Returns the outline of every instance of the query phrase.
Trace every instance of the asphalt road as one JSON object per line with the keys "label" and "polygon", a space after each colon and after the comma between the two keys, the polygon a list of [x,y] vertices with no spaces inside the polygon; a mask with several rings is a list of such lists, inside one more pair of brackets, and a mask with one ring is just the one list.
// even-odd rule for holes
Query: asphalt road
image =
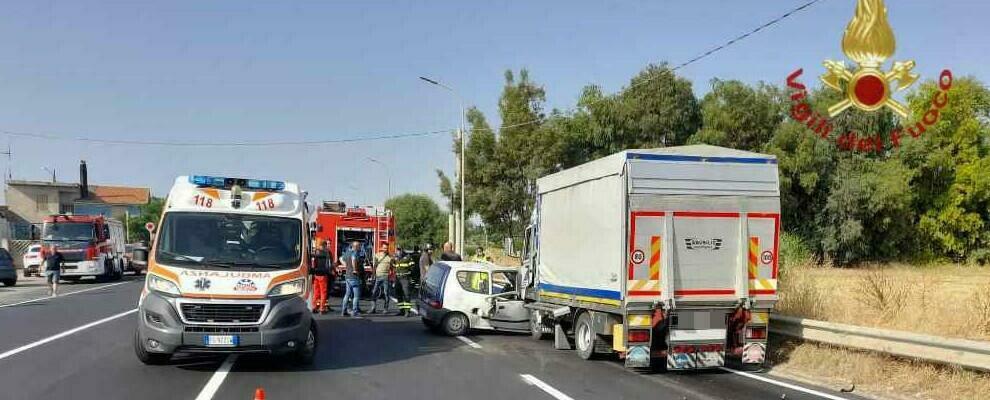
{"label": "asphalt road", "polygon": [[416,317],[377,316],[354,319],[335,316],[319,316],[320,345],[314,366],[301,368],[262,356],[182,356],[165,366],[145,366],[134,357],[131,342],[136,320],[135,309],[142,279],[129,276],[121,283],[64,285],[62,293],[81,292],[33,301],[22,293],[0,292],[0,399],[253,399],[255,387],[265,388],[268,399],[332,398],[353,399],[673,399],[854,399],[858,397],[786,381],[764,374],[743,375],[727,370],[692,373],[639,373],[625,370],[617,360],[583,361],[570,351],[553,350],[550,341],[538,341],[519,335],[476,333],[462,339],[431,334]]}

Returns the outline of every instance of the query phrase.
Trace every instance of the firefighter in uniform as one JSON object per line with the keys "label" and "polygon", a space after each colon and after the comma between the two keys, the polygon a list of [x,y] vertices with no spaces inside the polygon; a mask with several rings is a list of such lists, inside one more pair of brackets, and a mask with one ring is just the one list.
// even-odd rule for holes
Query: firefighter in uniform
{"label": "firefighter in uniform", "polygon": [[395,269],[397,289],[401,289],[397,294],[399,311],[398,315],[411,316],[412,305],[411,300],[410,276],[416,264],[411,254],[399,249],[396,257],[398,260],[395,264]]}

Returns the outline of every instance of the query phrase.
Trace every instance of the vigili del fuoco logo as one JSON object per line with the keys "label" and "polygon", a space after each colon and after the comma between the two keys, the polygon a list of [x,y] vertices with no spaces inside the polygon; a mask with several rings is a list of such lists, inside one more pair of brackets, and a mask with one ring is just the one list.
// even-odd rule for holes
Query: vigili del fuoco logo
{"label": "vigili del fuoco logo", "polygon": [[[791,92],[790,118],[804,124],[824,140],[835,140],[838,147],[844,150],[864,152],[880,152],[884,150],[884,134],[895,148],[900,146],[902,140],[908,136],[918,138],[931,126],[940,120],[940,112],[949,102],[948,92],[951,88],[953,79],[951,71],[946,69],[941,72],[938,82],[938,92],[933,96],[931,105],[920,121],[908,121],[910,110],[903,104],[893,98],[893,94],[910,88],[920,77],[912,71],[916,64],[914,60],[894,61],[889,70],[884,70],[884,64],[895,53],[896,43],[893,30],[887,19],[887,10],[883,0],[858,0],[854,17],[846,28],[842,42],[842,48],[845,55],[857,65],[850,70],[843,61],[826,60],[824,64],[826,71],[820,78],[826,87],[844,94],[844,99],[829,107],[827,117],[814,112],[807,100],[807,88],[798,80],[804,69],[799,69],[788,76],[787,85]],[[832,132],[834,126],[831,119],[852,107],[869,113],[887,108],[907,121],[902,127],[887,133]]]}

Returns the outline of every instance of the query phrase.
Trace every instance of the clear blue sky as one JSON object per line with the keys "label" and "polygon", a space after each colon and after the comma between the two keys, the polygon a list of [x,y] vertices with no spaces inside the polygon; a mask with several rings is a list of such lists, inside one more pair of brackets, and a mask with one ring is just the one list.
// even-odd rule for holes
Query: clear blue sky
{"label": "clear blue sky", "polygon": [[[659,1],[626,2],[572,1],[461,1],[257,2],[233,1],[70,1],[4,1],[0,28],[0,130],[109,139],[180,141],[236,141],[337,139],[453,128],[458,122],[457,102],[448,93],[417,79],[421,74],[447,82],[497,124],[497,102],[505,69],[527,68],[548,92],[548,108],[570,109],[585,84],[599,84],[612,93],[650,62],[681,62],[787,11],[805,0]],[[453,161],[447,134],[385,142],[273,148],[182,148],[103,145],[13,137],[14,179],[46,179],[42,167],[57,168],[60,180],[76,182],[78,160],[87,159],[92,183],[150,186],[156,195],[164,195],[177,174],[204,173],[276,178],[300,182],[318,199],[337,198],[353,203],[381,203],[386,193],[383,168],[363,160],[370,155],[390,165],[394,192],[421,192],[439,198],[435,169],[452,170]],[[780,83],[797,67],[805,67],[804,82],[814,82],[824,58],[841,59],[840,38],[855,6],[855,0],[824,0],[804,12],[681,71],[702,95],[713,77]],[[977,0],[931,1],[887,1],[898,42],[896,59],[915,59],[924,78],[934,78],[943,67],[988,81],[990,3]]]}

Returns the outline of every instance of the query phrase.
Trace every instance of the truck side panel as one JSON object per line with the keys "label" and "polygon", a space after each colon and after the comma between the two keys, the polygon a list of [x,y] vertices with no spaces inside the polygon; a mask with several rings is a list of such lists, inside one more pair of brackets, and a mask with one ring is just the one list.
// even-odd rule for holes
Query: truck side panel
{"label": "truck side panel", "polygon": [[538,283],[541,300],[552,302],[556,299],[571,299],[619,307],[623,297],[621,293],[624,259],[625,201],[622,178],[618,175],[610,175],[576,185],[564,187],[542,195],[539,204],[540,250],[538,264]]}

